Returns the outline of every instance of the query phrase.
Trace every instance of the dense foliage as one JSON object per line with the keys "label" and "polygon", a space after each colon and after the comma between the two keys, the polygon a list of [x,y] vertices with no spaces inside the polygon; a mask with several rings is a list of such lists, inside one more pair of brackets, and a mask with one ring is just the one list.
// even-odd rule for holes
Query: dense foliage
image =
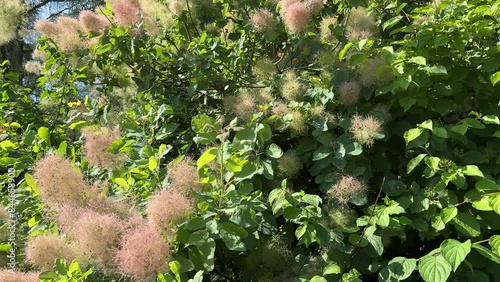
{"label": "dense foliage", "polygon": [[[34,26],[42,35],[32,65],[40,71],[37,89],[23,88],[18,75],[7,70],[8,62],[1,64],[0,106],[2,113],[0,163],[4,212],[0,251],[15,255],[17,272],[0,271],[0,281],[329,281],[499,281],[500,277],[500,142],[499,95],[500,68],[499,29],[500,13],[498,1],[359,1],[283,0],[279,1],[193,0],[114,0],[94,11],[83,11],[78,18],[60,17],[54,22],[42,20]],[[9,218],[18,215],[14,241],[9,239]]]}

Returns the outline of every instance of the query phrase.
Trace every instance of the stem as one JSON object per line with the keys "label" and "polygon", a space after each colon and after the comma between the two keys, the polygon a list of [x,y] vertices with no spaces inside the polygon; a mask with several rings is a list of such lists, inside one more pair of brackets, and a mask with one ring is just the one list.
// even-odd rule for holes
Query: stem
{"label": "stem", "polygon": [[374,206],[372,207],[372,211],[367,225],[365,226],[357,243],[354,251],[351,257],[351,259],[349,263],[349,267],[348,267],[349,269],[351,265],[357,252],[359,249],[359,247],[358,247],[361,241],[364,237],[367,229],[368,228],[371,221],[374,216],[375,209],[380,198],[384,184],[385,184],[385,178],[384,176],[382,183],[378,192]]}
{"label": "stem", "polygon": [[479,244],[489,242],[490,239],[485,239],[483,240],[482,240],[472,243],[473,244]]}
{"label": "stem", "polygon": [[222,206],[222,199],[226,189],[226,185],[224,182],[224,169],[223,165],[224,161],[224,142],[226,140],[222,140],[223,142],[221,142],[220,153],[221,157],[219,170],[220,176],[220,181],[221,193],[219,194],[219,198],[218,209],[220,210]]}

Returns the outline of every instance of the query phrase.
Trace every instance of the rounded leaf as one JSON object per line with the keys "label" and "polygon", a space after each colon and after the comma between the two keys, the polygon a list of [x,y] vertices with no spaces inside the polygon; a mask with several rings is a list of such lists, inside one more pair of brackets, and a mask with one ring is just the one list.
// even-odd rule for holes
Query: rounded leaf
{"label": "rounded leaf", "polygon": [[427,282],[445,282],[451,273],[452,267],[444,258],[444,257],[437,253],[435,253],[421,258],[418,266],[419,272],[423,279]]}

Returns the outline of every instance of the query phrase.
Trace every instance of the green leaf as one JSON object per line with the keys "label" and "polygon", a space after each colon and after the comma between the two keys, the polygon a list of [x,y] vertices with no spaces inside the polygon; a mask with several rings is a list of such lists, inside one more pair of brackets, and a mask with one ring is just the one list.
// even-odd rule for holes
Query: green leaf
{"label": "green leaf", "polygon": [[425,158],[425,162],[430,169],[435,172],[436,171],[439,169],[439,165],[440,159],[436,157],[429,156]]}
{"label": "green leaf", "polygon": [[282,150],[279,146],[274,143],[273,143],[269,145],[266,151],[266,155],[272,158],[278,159],[279,158],[283,155],[283,151]]}
{"label": "green leaf", "polygon": [[484,193],[482,192],[496,191],[500,190],[500,184],[499,186],[496,182],[486,179],[482,180],[481,180],[476,183],[475,187],[478,191]]}
{"label": "green leaf", "polygon": [[426,65],[426,58],[421,56],[417,56],[415,57],[411,57],[409,60],[409,62],[424,66]]}
{"label": "green leaf", "polygon": [[467,132],[468,126],[469,125],[465,123],[461,123],[461,124],[456,125],[450,128],[450,131],[454,132],[458,134],[463,135]]}
{"label": "green leaf", "polygon": [[426,155],[427,154],[419,154],[419,155],[415,157],[408,162],[407,169],[407,173],[409,173],[415,169],[422,160],[423,160]]}
{"label": "green leaf", "polygon": [[115,178],[114,181],[115,183],[128,190],[130,187],[130,186],[124,178]]}
{"label": "green leaf", "polygon": [[474,201],[473,200],[472,205],[475,209],[483,211],[492,211],[493,209],[490,204],[489,199],[489,197],[485,196],[480,199],[481,200]]}
{"label": "green leaf", "polygon": [[49,128],[45,127],[40,127],[38,130],[38,136],[44,141],[48,143],[50,142],[50,132]]}
{"label": "green leaf", "polygon": [[210,148],[203,153],[197,161],[197,165],[198,167],[202,167],[204,166],[215,159],[217,155],[218,149],[217,147],[214,147]]}
{"label": "green leaf", "polygon": [[434,134],[439,137],[444,138],[448,138],[448,134],[446,129],[441,127],[434,127],[433,130],[433,134]]}
{"label": "green leaf", "polygon": [[500,255],[500,235],[493,235],[489,240],[489,245],[491,246],[492,250],[495,254]]}
{"label": "green leaf", "polygon": [[115,154],[119,152],[121,148],[125,146],[126,142],[123,138],[119,138],[111,143],[111,145],[107,148],[107,152],[109,152]]}
{"label": "green leaf", "polygon": [[489,115],[482,117],[482,119],[485,124],[493,124],[500,125],[500,120],[497,116],[493,115]]}
{"label": "green leaf", "polygon": [[458,215],[452,220],[456,227],[458,231],[470,237],[476,237],[480,235],[481,234],[480,229],[480,225],[478,221],[478,220],[468,213],[458,213]]}
{"label": "green leaf", "polygon": [[441,65],[436,65],[438,66],[426,67],[422,68],[431,75],[446,75],[447,73],[447,68]]}
{"label": "green leaf", "polygon": [[414,259],[410,259],[402,257],[396,257],[389,261],[389,262],[387,267],[391,275],[391,277],[395,278],[398,280],[404,280],[408,278],[415,269],[418,262]]}
{"label": "green leaf", "polygon": [[[388,20],[382,24],[382,27],[384,31],[388,28],[389,28],[397,24],[403,17],[404,16],[396,16]],[[425,63],[424,64],[425,66]]]}
{"label": "green leaf", "polygon": [[445,224],[447,223],[457,216],[458,212],[458,210],[456,207],[452,206],[453,207],[448,207],[441,210],[440,215],[442,219]]}
{"label": "green leaf", "polygon": [[406,142],[407,146],[412,140],[414,140],[420,136],[423,132],[424,130],[421,128],[414,128],[409,130],[404,133],[404,138]]}
{"label": "green leaf", "polygon": [[[241,239],[243,237],[247,237],[245,236],[240,236],[239,233],[242,229],[246,233],[245,229],[241,228],[236,225],[231,223],[233,226],[228,225],[227,222],[224,223],[220,225],[224,227],[219,230],[220,235],[226,246],[229,250],[236,251],[245,251],[246,249],[245,245]],[[240,231],[235,231],[235,227],[237,227],[241,229]]]}
{"label": "green leaf", "polygon": [[431,130],[432,132],[433,128],[433,125],[432,120],[427,120],[422,123],[417,125],[417,126],[421,128]]}
{"label": "green leaf", "polygon": [[59,156],[64,157],[66,153],[67,147],[67,143],[68,142],[64,141],[60,143],[58,148],[57,152]]}
{"label": "green leaf", "polygon": [[443,256],[442,256],[437,253],[425,256],[420,259],[418,266],[419,273],[426,282],[446,282],[451,272],[452,268],[450,264],[445,260]]}
{"label": "green leaf", "polygon": [[69,126],[70,129],[74,130],[82,128],[87,124],[87,121],[79,121],[74,123],[73,123],[70,125]]}
{"label": "green leaf", "polygon": [[453,239],[447,239],[442,243],[440,247],[442,256],[449,262],[455,272],[458,267],[464,260],[466,256],[470,253],[471,249],[471,241],[469,240],[463,243]]}
{"label": "green leaf", "polygon": [[151,156],[149,159],[148,166],[149,170],[154,171],[157,167],[158,166],[157,161],[155,156]]}
{"label": "green leaf", "polygon": [[336,274],[340,274],[341,272],[341,268],[336,264],[330,264],[326,266],[323,271],[323,275]]}
{"label": "green leaf", "polygon": [[348,43],[344,46],[344,47],[339,53],[339,60],[342,61],[344,57],[349,50],[353,45],[353,44],[354,43],[350,42]]}
{"label": "green leaf", "polygon": [[377,255],[381,256],[383,254],[384,250],[384,246],[382,241],[382,237],[375,235],[365,234],[364,238],[368,241],[373,248],[377,254]]}
{"label": "green leaf", "polygon": [[500,72],[497,72],[495,73],[490,76],[490,80],[492,84],[492,85],[496,85],[500,80]]}
{"label": "green leaf", "polygon": [[309,282],[329,282],[324,278],[320,276],[316,275],[310,279]]}
{"label": "green leaf", "polygon": [[489,197],[489,201],[490,205],[493,210],[494,211],[498,214],[500,214],[500,194],[497,194]]}
{"label": "green leaf", "polygon": [[8,151],[12,150],[16,148],[16,146],[12,141],[8,140],[3,140],[5,141],[0,142],[0,148],[3,150]]}
{"label": "green leaf", "polygon": [[42,273],[38,276],[40,280],[41,279],[46,279],[50,281],[54,281],[52,280],[57,279],[56,281],[59,281],[60,277],[57,273],[51,271],[47,271]]}
{"label": "green leaf", "polygon": [[468,165],[462,168],[461,167],[461,172],[465,175],[469,176],[473,176],[484,177],[483,173],[482,173],[476,165]]}
{"label": "green leaf", "polygon": [[320,147],[318,150],[314,151],[313,155],[313,159],[311,160],[315,161],[323,159],[327,157],[333,153],[333,151],[326,147]]}
{"label": "green leaf", "polygon": [[500,264],[500,256],[494,253],[489,249],[479,244],[474,244],[473,243],[472,248],[476,249],[481,255],[498,264]]}

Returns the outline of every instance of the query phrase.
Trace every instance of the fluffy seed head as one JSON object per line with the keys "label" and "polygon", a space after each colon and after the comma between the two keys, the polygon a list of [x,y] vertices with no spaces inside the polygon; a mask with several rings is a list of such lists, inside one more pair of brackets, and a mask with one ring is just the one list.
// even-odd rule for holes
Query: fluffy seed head
{"label": "fluffy seed head", "polygon": [[100,214],[94,211],[88,209],[83,211],[74,223],[74,225],[68,233],[79,246],[80,248],[84,250],[106,270],[112,270],[114,263],[114,257],[118,248],[119,239],[124,229],[124,224],[117,216],[109,214]]}
{"label": "fluffy seed head", "polygon": [[256,281],[292,281],[289,276],[293,275],[291,270],[293,269],[294,258],[293,254],[285,243],[283,243],[283,238],[276,236],[270,239],[262,245],[257,248],[244,258],[244,269],[249,273],[245,275],[251,276]]}
{"label": "fluffy seed head", "polygon": [[44,19],[37,21],[34,26],[35,29],[42,34],[48,36],[52,38],[60,34],[61,32],[61,28],[56,24],[48,20]]}
{"label": "fluffy seed head", "polygon": [[33,74],[40,75],[44,68],[44,67],[40,62],[31,60],[29,61],[28,61],[24,64],[24,68],[26,71],[27,72]]}
{"label": "fluffy seed head", "polygon": [[352,40],[353,39],[357,39],[357,40],[369,38],[377,33],[377,25],[374,18],[368,14],[367,8],[360,7],[352,8],[349,15],[349,18],[346,24],[346,33],[348,38]]}
{"label": "fluffy seed head", "polygon": [[328,224],[333,228],[338,228],[344,230],[348,230],[357,229],[356,224],[356,220],[358,217],[357,212],[345,206],[338,206],[328,210],[328,215],[329,219]]}
{"label": "fluffy seed head", "polygon": [[23,12],[26,9],[21,0],[3,0],[0,7],[0,45],[6,44],[15,38],[17,34],[16,28],[21,21]]}
{"label": "fluffy seed head", "polygon": [[252,15],[251,20],[252,27],[257,31],[260,32],[264,32],[272,30],[275,26],[276,24],[274,15],[268,10],[266,9],[259,9],[257,12]]}
{"label": "fluffy seed head", "polygon": [[[168,6],[160,1],[154,0],[140,0],[141,9],[144,15],[148,17],[146,21],[145,19],[146,29],[149,35],[154,32],[154,34],[158,34],[161,32],[157,24],[157,20],[164,28],[169,28],[173,23],[172,12],[169,11]],[[167,2],[171,3],[170,1]]]}
{"label": "fluffy seed head", "polygon": [[198,183],[198,172],[196,167],[192,165],[193,159],[189,157],[182,159],[180,163],[174,164],[168,168],[168,174],[170,178],[172,187],[179,190],[185,194],[189,194],[192,189],[196,191],[201,191],[202,185]]}
{"label": "fluffy seed head", "polygon": [[244,90],[237,96],[229,96],[224,99],[224,105],[233,112],[240,118],[247,121],[252,117],[252,115],[259,111],[260,107],[270,102],[272,98],[265,90],[261,89],[257,90]]}
{"label": "fluffy seed head", "polygon": [[44,157],[35,163],[34,172],[34,177],[37,182],[40,192],[40,198],[45,205],[51,209],[56,210],[63,205],[68,204],[75,206],[84,206],[88,200],[86,195],[90,190],[89,185],[83,180],[83,176],[80,171],[73,167],[68,159],[63,158],[55,154],[51,154]]}
{"label": "fluffy seed head", "polygon": [[65,259],[68,263],[77,257],[75,250],[68,244],[64,240],[53,234],[45,234],[29,238],[26,244],[26,261],[30,264],[41,270],[50,270],[53,268],[54,260],[57,258]]}
{"label": "fluffy seed head", "polygon": [[324,116],[325,112],[325,106],[321,105],[319,105],[311,108],[310,111],[311,116],[315,118],[318,117]]}
{"label": "fluffy seed head", "polygon": [[388,106],[387,106],[383,104],[379,104],[375,105],[370,112],[370,115],[374,117],[378,120],[382,122],[382,123],[386,123],[392,119],[392,116],[389,110]]}
{"label": "fluffy seed head", "polygon": [[302,135],[307,132],[307,128],[305,118],[303,114],[299,111],[297,110],[293,110],[292,113],[292,119],[289,124],[289,128],[293,135]]}
{"label": "fluffy seed head", "polygon": [[271,60],[267,58],[260,58],[255,61],[255,64],[252,69],[252,73],[256,76],[258,80],[266,80],[270,78],[276,72],[276,68],[272,61],[273,60]]}
{"label": "fluffy seed head", "polygon": [[282,86],[282,96],[288,100],[296,100],[300,98],[304,91],[302,83],[299,81],[297,76],[295,72],[291,70],[285,72],[283,79]]}
{"label": "fluffy seed head", "polygon": [[337,22],[337,18],[335,17],[325,17],[321,20],[320,27],[320,35],[321,39],[327,42],[332,43],[336,43],[337,39],[335,35],[331,33],[330,26],[331,26],[335,27],[338,23]]}
{"label": "fluffy seed head", "polygon": [[368,87],[374,87],[382,85],[389,82],[393,79],[393,72],[388,68],[382,69],[380,75],[377,74],[382,66],[386,65],[385,61],[381,58],[371,58],[362,63],[357,70],[360,76],[359,80],[362,85]]}
{"label": "fluffy seed head", "polygon": [[356,196],[360,195],[366,192],[368,187],[364,182],[359,180],[352,176],[348,175],[343,175],[338,181],[331,189],[328,193],[329,198],[338,202],[341,204],[347,204],[349,200]]}
{"label": "fluffy seed head", "polygon": [[310,13],[305,4],[300,2],[296,2],[288,6],[287,6],[283,13],[283,20],[286,26],[292,33],[297,34],[303,33],[307,28],[309,23],[310,17]]}
{"label": "fluffy seed head", "polygon": [[251,96],[245,95],[239,95],[237,96],[229,96],[225,97],[223,102],[225,107],[234,113],[243,120],[249,120],[253,114],[256,107],[255,100]]}
{"label": "fluffy seed head", "polygon": [[159,272],[166,270],[166,266],[169,259],[169,248],[160,235],[151,227],[146,225],[147,226],[141,226],[126,233],[121,239],[120,243],[121,247],[116,256],[116,260],[118,269],[123,275],[133,277],[136,279],[144,279],[150,276],[155,275]]}
{"label": "fluffy seed head", "polygon": [[140,11],[140,5],[138,0],[111,0],[110,2],[112,6],[112,10],[114,14],[116,22],[119,26],[130,26],[136,24],[140,19],[139,13]]}
{"label": "fluffy seed head", "polygon": [[187,9],[187,5],[185,0],[172,0],[174,1],[169,1],[169,5],[168,6],[170,11],[175,15],[179,16],[181,13]]}
{"label": "fluffy seed head", "polygon": [[0,272],[0,281],[5,282],[38,282],[40,281],[39,277],[38,279],[39,273],[34,272],[30,272],[26,273],[17,271],[12,272],[9,270],[5,269],[1,269]]}
{"label": "fluffy seed head", "polygon": [[108,19],[103,15],[98,15],[91,11],[86,10],[80,12],[79,17],[80,24],[86,32],[101,32],[105,29],[110,26],[110,23]]}
{"label": "fluffy seed head", "polygon": [[112,129],[105,127],[87,127],[82,130],[82,134],[85,139],[84,146],[87,160],[90,165],[112,169],[118,167],[123,162],[126,157],[124,154],[113,154],[108,152],[107,149],[112,143],[120,138],[120,130],[117,128]]}
{"label": "fluffy seed head", "polygon": [[369,115],[365,117],[360,116],[356,115],[352,118],[350,130],[352,132],[354,140],[363,145],[370,147],[374,143],[374,139],[380,134],[381,130],[381,125],[380,121]]}
{"label": "fluffy seed head", "polygon": [[302,168],[302,164],[295,150],[288,150],[288,151],[284,153],[280,159],[278,161],[278,168],[280,172],[284,177],[289,178],[294,178]]}
{"label": "fluffy seed head", "polygon": [[146,212],[148,219],[148,223],[157,231],[168,236],[171,232],[171,228],[180,220],[184,219],[193,209],[193,202],[179,191],[176,189],[170,189],[168,190],[159,192],[149,201],[146,208]]}
{"label": "fluffy seed head", "polygon": [[358,103],[361,97],[361,86],[358,82],[354,81],[348,81],[350,82],[345,82],[340,85],[338,90],[339,98],[339,102],[344,105],[346,106],[350,106],[354,105]]}
{"label": "fluffy seed head", "polygon": [[280,14],[283,18],[288,7],[295,3],[301,2],[298,0],[281,0],[280,2],[279,0],[280,10]]}
{"label": "fluffy seed head", "polygon": [[311,14],[314,15],[318,14],[322,9],[324,4],[323,1],[324,0],[307,0],[303,3],[305,3],[306,7]]}
{"label": "fluffy seed head", "polygon": [[82,33],[83,29],[80,24],[80,22],[76,19],[64,16],[60,16],[62,17],[58,17],[55,23],[59,32],[59,33],[50,37],[55,40],[61,50],[68,52],[87,47],[87,42],[80,37],[80,33]]}
{"label": "fluffy seed head", "polygon": [[281,117],[291,113],[291,109],[285,104],[280,102],[276,102],[273,104],[272,111],[273,115],[277,115]]}
{"label": "fluffy seed head", "polygon": [[0,205],[0,221],[6,221],[10,220],[10,215],[6,208],[5,207]]}

